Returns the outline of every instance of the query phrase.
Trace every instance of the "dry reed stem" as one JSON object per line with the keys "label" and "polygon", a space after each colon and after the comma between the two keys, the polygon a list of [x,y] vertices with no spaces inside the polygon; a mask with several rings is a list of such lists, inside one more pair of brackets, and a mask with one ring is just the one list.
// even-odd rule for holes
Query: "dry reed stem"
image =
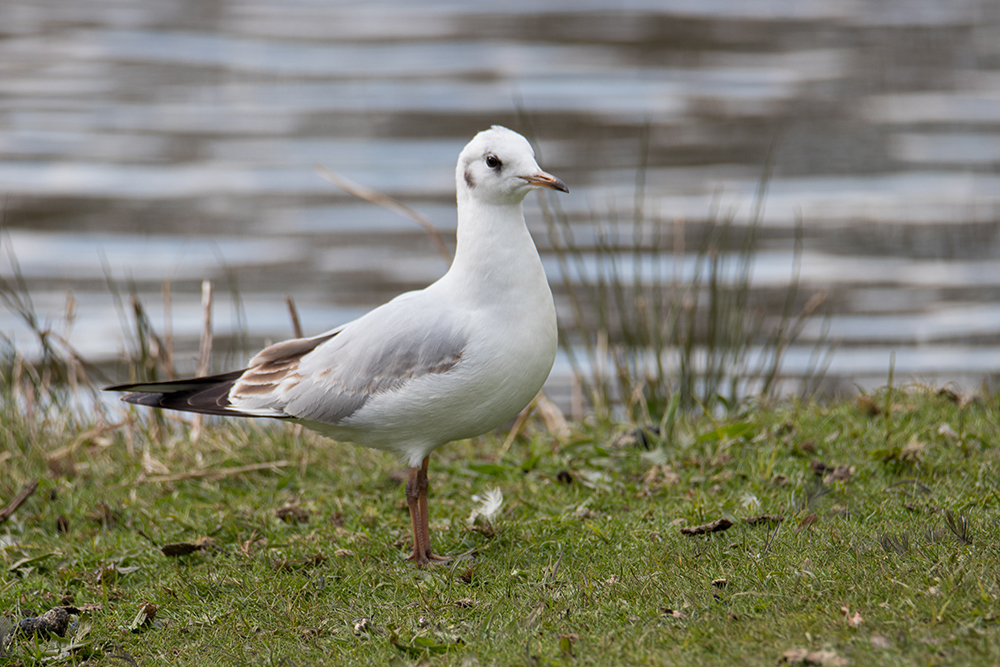
{"label": "dry reed stem", "polygon": [[72,454],[83,444],[105,434],[116,430],[130,422],[129,418],[120,422],[108,424],[102,424],[94,427],[77,435],[71,443],[48,454],[46,458],[49,460],[56,460]]}
{"label": "dry reed stem", "polygon": [[322,165],[316,165],[315,168],[321,177],[350,194],[410,219],[424,228],[439,254],[447,262],[451,262],[452,256],[440,234],[429,220],[420,213],[389,196],[351,181]]}
{"label": "dry reed stem", "polygon": [[211,357],[213,341],[212,316],[213,292],[213,286],[211,281],[205,280],[202,284],[203,327],[199,351],[199,357],[196,375],[200,377],[208,374],[211,366]]}
{"label": "dry reed stem", "polygon": [[293,296],[287,295],[285,299],[289,312],[292,323],[294,338],[303,338],[303,333],[298,312]]}
{"label": "dry reed stem", "polygon": [[[207,375],[211,367],[211,357],[213,341],[212,318],[213,290],[212,282],[208,280],[203,280],[202,287],[203,326],[199,352],[199,356],[196,373],[197,378]],[[197,442],[200,438],[203,425],[203,416],[199,413],[193,418],[191,433],[191,442]]]}
{"label": "dry reed stem", "polygon": [[541,391],[517,416],[504,442],[496,456],[496,460],[502,460],[520,431],[527,418],[537,403],[542,393]]}
{"label": "dry reed stem", "polygon": [[292,461],[279,460],[270,462],[251,464],[243,466],[215,469],[206,469],[166,475],[158,475],[138,479],[136,483],[154,483],[173,482],[199,478],[218,479],[251,472],[288,467],[296,464]]}
{"label": "dry reed stem", "polygon": [[0,523],[5,522],[25,501],[29,497],[36,491],[39,481],[37,478],[24,486],[21,490],[10,502],[7,506],[0,510]]}
{"label": "dry reed stem", "polygon": [[568,438],[570,434],[570,429],[564,415],[558,406],[542,392],[536,397],[536,411],[545,423],[547,431],[561,440]]}
{"label": "dry reed stem", "polygon": [[172,322],[172,286],[170,280],[165,280],[162,284],[162,293],[164,313],[164,329],[163,362],[168,381],[176,378],[174,359],[174,346]]}

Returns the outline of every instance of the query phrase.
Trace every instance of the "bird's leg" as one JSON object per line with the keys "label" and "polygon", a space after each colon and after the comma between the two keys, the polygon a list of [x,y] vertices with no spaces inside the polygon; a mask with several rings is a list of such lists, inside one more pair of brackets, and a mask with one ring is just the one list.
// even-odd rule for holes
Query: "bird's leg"
{"label": "bird's leg", "polygon": [[[426,519],[420,517],[421,509],[419,500],[421,495],[421,468],[411,467],[405,489],[406,497],[410,515],[413,540],[413,553],[406,559],[413,560],[418,567],[427,563],[427,556],[428,546],[423,543],[423,537],[422,526],[426,524]],[[424,493],[426,490],[426,472],[423,473]],[[426,500],[424,506],[426,507]]]}
{"label": "bird's leg", "polygon": [[447,562],[453,560],[449,557],[439,556],[432,553],[430,546],[429,519],[428,503],[427,494],[429,486],[427,478],[427,470],[429,462],[429,456],[424,458],[418,474],[418,484],[420,491],[418,501],[419,513],[421,521],[420,528],[422,541],[425,549],[424,554],[425,558],[430,561]]}

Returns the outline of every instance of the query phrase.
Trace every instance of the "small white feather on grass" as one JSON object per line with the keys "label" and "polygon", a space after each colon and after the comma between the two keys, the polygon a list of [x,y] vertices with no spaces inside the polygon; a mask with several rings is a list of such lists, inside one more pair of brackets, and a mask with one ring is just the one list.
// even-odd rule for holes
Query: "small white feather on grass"
{"label": "small white feather on grass", "polygon": [[467,521],[468,525],[473,525],[476,521],[478,517],[482,517],[486,524],[492,526],[493,519],[496,517],[503,503],[503,496],[502,491],[498,488],[493,488],[481,495],[477,494],[472,496],[472,500],[478,502],[479,506],[473,509]]}
{"label": "small white feather on grass", "polygon": [[744,493],[741,498],[741,504],[743,508],[753,512],[759,511],[761,504],[759,498],[755,495],[751,493]]}

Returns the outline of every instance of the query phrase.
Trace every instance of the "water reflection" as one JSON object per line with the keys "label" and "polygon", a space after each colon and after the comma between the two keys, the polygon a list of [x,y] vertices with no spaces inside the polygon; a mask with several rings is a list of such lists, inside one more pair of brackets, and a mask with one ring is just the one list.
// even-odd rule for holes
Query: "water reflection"
{"label": "water reflection", "polygon": [[[111,1],[37,3],[11,0],[0,6],[0,174],[6,237],[41,313],[54,322],[64,310],[69,289],[79,305],[72,335],[87,354],[108,360],[123,347],[118,313],[107,290],[107,279],[131,282],[156,314],[163,281],[173,281],[175,331],[183,348],[198,329],[201,279],[217,281],[221,313],[237,310],[236,293],[245,305],[251,343],[290,335],[284,295],[295,294],[307,331],[328,329],[405,289],[422,286],[445,271],[431,244],[412,223],[337,191],[314,172],[316,162],[416,207],[442,230],[454,229],[453,180],[455,155],[474,132],[499,122],[534,135],[541,164],[570,184],[572,194],[560,202],[584,251],[579,280],[594,276],[595,220],[621,220],[616,239],[628,243],[638,166],[644,163],[642,208],[671,235],[676,220],[685,220],[686,248],[621,270],[683,278],[694,273],[698,227],[714,216],[746,225],[769,149],[777,145],[753,279],[762,303],[776,303],[792,275],[793,229],[801,219],[805,246],[799,275],[803,294],[829,289],[830,332],[841,344],[829,372],[836,377],[884,382],[892,349],[898,374],[971,381],[995,369],[1000,236],[1000,106],[995,95],[1000,77],[1000,18],[989,0],[961,2],[659,2],[515,2],[476,6],[455,2],[386,3],[358,6],[238,0],[193,3],[176,0],[126,7]],[[561,281],[540,210],[529,201],[528,218],[555,286]],[[802,373],[812,344],[823,335],[817,321],[788,360],[789,374]],[[1,312],[0,330],[29,346],[25,331],[10,312]],[[220,336],[235,335],[243,319],[219,317]],[[0,264],[2,277],[16,272],[10,262]]]}

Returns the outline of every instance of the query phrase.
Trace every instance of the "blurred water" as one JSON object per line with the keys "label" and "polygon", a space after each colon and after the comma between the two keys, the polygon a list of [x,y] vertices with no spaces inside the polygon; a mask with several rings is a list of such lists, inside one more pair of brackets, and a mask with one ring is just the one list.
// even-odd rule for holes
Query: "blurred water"
{"label": "blurred water", "polygon": [[[833,385],[884,383],[894,353],[895,376],[977,384],[1000,368],[1000,12],[995,1],[829,1],[511,2],[474,6],[459,2],[367,3],[157,0],[141,3],[6,0],[0,7],[0,193],[3,197],[4,245],[18,260],[0,262],[0,277],[23,275],[37,309],[49,322],[60,322],[71,290],[77,307],[70,332],[81,352],[97,360],[112,360],[123,350],[122,324],[106,282],[134,283],[158,327],[163,327],[161,283],[172,283],[172,321],[183,365],[191,366],[200,319],[200,283],[216,281],[219,363],[237,363],[258,344],[292,335],[284,296],[295,295],[307,333],[345,322],[404,289],[422,287],[447,268],[415,224],[339,192],[315,173],[317,163],[416,207],[447,235],[454,229],[453,176],[457,153],[474,132],[498,122],[533,136],[542,166],[564,179],[572,192],[559,200],[584,248],[583,274],[595,272],[593,214],[626,220],[616,238],[627,242],[638,166],[645,160],[644,211],[671,226],[680,218],[691,235],[716,211],[746,222],[769,149],[777,146],[753,278],[762,302],[778,309],[792,273],[793,226],[802,219],[801,296],[828,289],[828,334],[817,320],[786,357],[790,376],[807,371],[814,342],[829,334],[840,345],[828,372]],[[694,244],[637,267],[646,276],[690,277],[695,269]],[[561,281],[538,205],[529,198],[526,213],[555,286]],[[0,309],[0,330],[29,352],[32,340],[14,314]],[[554,384],[564,386],[569,363],[559,360]],[[570,323],[565,298],[556,290],[563,323]]]}

